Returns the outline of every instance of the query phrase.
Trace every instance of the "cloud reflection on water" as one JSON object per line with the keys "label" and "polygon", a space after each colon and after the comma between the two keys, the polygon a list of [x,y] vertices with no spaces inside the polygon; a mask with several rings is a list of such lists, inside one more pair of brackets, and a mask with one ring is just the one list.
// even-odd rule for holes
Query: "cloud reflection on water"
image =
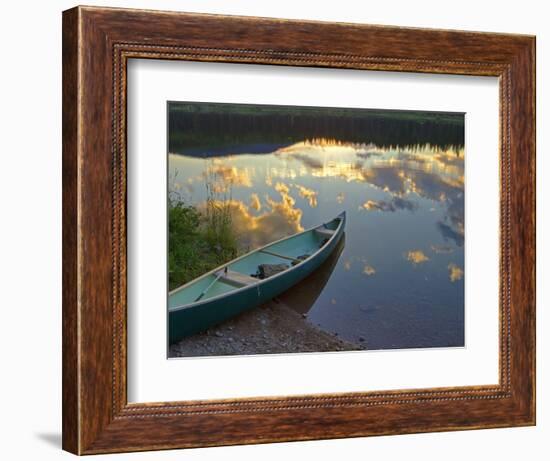
{"label": "cloud reflection on water", "polygon": [[[444,239],[454,241],[458,246],[462,246],[464,241],[464,148],[443,150],[428,145],[403,147],[398,149],[377,147],[369,144],[345,143],[318,139],[313,141],[300,143],[277,150],[274,154],[291,162],[296,161],[308,168],[309,175],[316,178],[339,178],[347,182],[355,181],[365,183],[389,194],[389,200],[368,200],[361,206],[366,210],[392,212],[399,210],[413,211],[417,206],[414,200],[415,195],[444,205],[447,211],[444,220],[437,223],[437,228]],[[272,176],[297,177],[286,168],[282,170],[272,169]]]}
{"label": "cloud reflection on water", "polygon": [[257,212],[261,210],[261,202],[259,197],[258,194],[254,193],[250,195],[250,208]]}
{"label": "cloud reflection on water", "polygon": [[369,200],[362,205],[362,208],[366,210],[371,210],[387,212],[395,212],[399,210],[405,210],[414,211],[418,206],[415,202],[399,197],[393,197],[391,201],[379,200]]}
{"label": "cloud reflection on water", "polygon": [[[239,168],[227,164],[223,161],[219,159],[213,159],[208,171],[203,173],[203,179],[207,179],[207,174],[215,177],[217,181],[216,182],[217,192],[223,192],[230,186],[244,187],[251,188],[252,186],[252,178],[254,175],[254,171],[247,168]],[[228,158],[229,162],[230,162],[230,158]]]}
{"label": "cloud reflection on water", "polygon": [[365,265],[363,269],[363,273],[368,276],[371,276],[375,274],[376,272],[375,268],[367,264],[368,265]]}
{"label": "cloud reflection on water", "polygon": [[308,201],[310,207],[312,208],[316,208],[317,206],[317,197],[318,193],[312,189],[303,186],[298,184],[294,184],[293,186],[297,189],[300,196]]}
{"label": "cloud reflection on water", "polygon": [[[257,189],[240,198],[238,193],[231,194],[230,207],[236,230],[244,245],[253,248],[302,230],[303,204],[297,204],[297,199],[303,199],[311,209],[317,208],[323,182],[338,180],[350,183],[365,184],[369,189],[364,190],[366,200],[362,201],[360,207],[363,211],[383,213],[415,212],[423,199],[432,202],[430,212],[440,208],[444,212],[434,223],[443,240],[461,247],[464,243],[464,148],[443,150],[429,145],[419,146],[382,147],[367,143],[349,143],[327,139],[314,139],[277,149],[271,154],[216,157],[210,167],[219,180],[219,187],[236,192],[261,186],[267,192]],[[431,259],[423,250],[410,250],[405,258],[416,266]],[[435,245],[431,247],[435,254],[451,254],[452,248],[448,245]],[[342,190],[330,199],[341,205],[347,199],[346,194]],[[363,265],[365,275],[370,275],[376,272],[373,266]],[[378,191],[376,198],[369,190]],[[458,278],[456,269],[452,281]],[[353,195],[360,192],[359,188]]]}
{"label": "cloud reflection on water", "polygon": [[449,278],[451,282],[455,282],[462,279],[463,277],[464,271],[454,263],[450,263],[448,266],[449,272]]}
{"label": "cloud reflection on water", "polygon": [[413,263],[413,265],[416,265],[429,261],[430,258],[421,250],[412,250],[407,252],[406,257],[407,260]]}
{"label": "cloud reflection on water", "polygon": [[[254,215],[252,211],[256,211],[253,205],[249,206],[242,201],[232,199],[225,203],[229,208],[232,218],[233,228],[241,244],[244,248],[251,249],[265,245],[275,239],[274,236],[280,237],[293,234],[304,230],[301,224],[302,210],[295,207],[295,200],[285,192],[285,189],[281,189],[279,201],[266,196],[267,207],[266,211],[258,215]],[[215,203],[214,206],[222,206],[222,204]],[[200,206],[204,207],[204,203]]]}

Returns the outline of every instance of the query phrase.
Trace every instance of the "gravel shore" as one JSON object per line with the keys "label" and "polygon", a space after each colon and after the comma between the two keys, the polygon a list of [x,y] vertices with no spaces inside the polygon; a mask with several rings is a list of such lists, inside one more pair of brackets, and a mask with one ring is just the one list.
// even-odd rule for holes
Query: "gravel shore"
{"label": "gravel shore", "polygon": [[319,329],[308,322],[304,316],[286,305],[282,301],[274,300],[264,305],[242,314],[237,317],[197,335],[192,336],[172,345],[169,349],[169,358],[180,357],[215,356],[281,353],[315,352],[361,350],[361,346],[348,342]]}

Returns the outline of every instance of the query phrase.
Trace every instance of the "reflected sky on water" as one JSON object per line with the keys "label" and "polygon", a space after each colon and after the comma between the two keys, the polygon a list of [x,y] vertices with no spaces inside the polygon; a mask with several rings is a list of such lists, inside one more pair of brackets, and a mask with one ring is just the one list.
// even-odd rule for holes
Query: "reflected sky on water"
{"label": "reflected sky on water", "polygon": [[343,210],[347,211],[346,239],[344,248],[324,288],[307,313],[308,321],[347,340],[366,343],[368,349],[463,345],[464,335],[464,152],[462,148],[435,149],[429,145],[386,148],[364,143],[350,143],[321,138],[296,143],[259,154],[254,152],[254,146],[239,146],[238,153],[204,158],[199,155],[169,154],[169,190],[178,192],[185,202],[202,206],[206,198],[205,175],[214,173],[219,194],[229,193],[234,225],[243,249],[249,250],[324,222]]}

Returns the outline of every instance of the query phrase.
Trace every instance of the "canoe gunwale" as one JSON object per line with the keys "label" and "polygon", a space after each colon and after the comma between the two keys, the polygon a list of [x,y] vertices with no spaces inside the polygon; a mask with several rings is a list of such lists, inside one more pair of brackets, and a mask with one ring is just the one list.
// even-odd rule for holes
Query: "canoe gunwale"
{"label": "canoe gunwale", "polygon": [[345,210],[327,222],[309,228],[299,233],[284,237],[247,253],[218,267],[187,283],[175,289],[168,293],[169,296],[189,286],[202,278],[212,275],[228,266],[247,257],[248,256],[268,247],[289,239],[311,232],[320,227],[339,218],[340,222],[331,237],[308,258],[301,261],[295,265],[285,270],[265,279],[258,279],[257,283],[241,287],[226,293],[222,293],[213,297],[179,306],[172,308],[168,308],[168,313],[176,312],[208,303],[231,294],[236,293],[255,287],[259,287],[263,284],[274,280],[279,277],[292,272],[297,269],[310,260],[315,257],[336,238],[340,237],[345,221],[346,214]]}

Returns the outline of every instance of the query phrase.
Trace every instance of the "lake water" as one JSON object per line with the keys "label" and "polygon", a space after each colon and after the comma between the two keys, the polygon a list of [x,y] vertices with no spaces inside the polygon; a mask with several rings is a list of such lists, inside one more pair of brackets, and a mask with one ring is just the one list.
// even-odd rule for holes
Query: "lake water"
{"label": "lake water", "polygon": [[218,191],[231,205],[233,222],[243,252],[330,220],[344,209],[347,213],[345,240],[339,249],[320,271],[285,294],[285,302],[306,315],[307,321],[346,340],[377,349],[464,346],[464,148],[460,145],[452,147],[441,142],[446,132],[434,130],[438,143],[425,142],[429,132],[416,144],[391,143],[392,132],[390,128],[383,143],[365,129],[352,138],[340,133],[338,137],[306,137],[287,141],[267,139],[244,143],[223,141],[207,148],[188,146],[169,154],[169,191],[177,193],[185,202],[201,207],[206,198],[205,177],[215,175]]}

